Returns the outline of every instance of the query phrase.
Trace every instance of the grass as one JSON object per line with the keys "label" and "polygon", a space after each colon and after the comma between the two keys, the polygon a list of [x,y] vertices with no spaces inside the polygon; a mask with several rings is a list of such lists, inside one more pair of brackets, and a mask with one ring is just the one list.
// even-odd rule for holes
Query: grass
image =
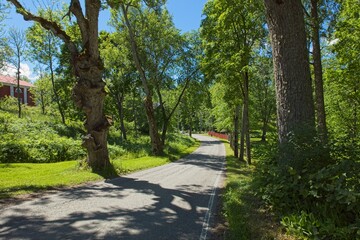
{"label": "grass", "polygon": [[226,187],[223,196],[223,209],[225,218],[229,225],[229,229],[227,233],[226,239],[242,240],[255,239],[268,239],[289,240],[294,238],[285,234],[282,229],[279,223],[271,213],[263,204],[260,197],[256,195],[257,187],[253,182],[254,174],[256,170],[256,165],[252,165],[248,166],[245,162],[241,162],[236,158],[232,156],[233,152],[228,143],[224,141],[226,148],[227,174]]}
{"label": "grass", "polygon": [[[94,173],[88,170],[79,168],[79,161],[65,161],[67,162],[49,163],[12,163],[0,164],[0,199],[4,199],[18,196],[23,194],[27,194],[42,191],[60,187],[72,186],[87,182],[100,180],[104,178],[104,175]],[[187,145],[177,144],[177,147],[172,149],[166,155],[161,157],[151,156],[145,156],[138,158],[132,158],[123,160],[119,159],[112,161],[114,169],[115,169],[117,174],[123,174],[162,165],[178,159],[194,151],[199,146],[199,142],[193,141],[189,148],[189,142]]]}
{"label": "grass", "polygon": [[16,196],[16,195],[32,193],[57,187],[76,185],[84,182],[93,181],[101,179],[101,176],[86,170],[82,170],[76,167],[78,166],[78,161],[65,161],[67,162],[39,164],[25,163],[16,163],[0,164],[0,198],[7,198]]}

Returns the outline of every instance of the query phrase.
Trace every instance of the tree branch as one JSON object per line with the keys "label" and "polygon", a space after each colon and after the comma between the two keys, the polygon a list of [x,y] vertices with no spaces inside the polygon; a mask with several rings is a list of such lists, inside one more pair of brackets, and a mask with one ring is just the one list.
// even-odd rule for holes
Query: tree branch
{"label": "tree branch", "polygon": [[71,40],[70,36],[68,36],[66,32],[62,30],[60,26],[56,23],[50,21],[38,16],[34,15],[30,12],[25,9],[17,0],[6,0],[16,7],[16,9],[17,13],[21,14],[23,17],[25,21],[33,21],[37,22],[44,28],[50,31],[56,36],[63,40],[64,42],[67,46],[72,55],[74,55],[78,53],[76,46]]}
{"label": "tree branch", "polygon": [[80,0],[71,0],[70,6],[69,7],[69,11],[75,15],[78,24],[81,32],[83,45],[85,45],[88,41],[89,36],[88,35],[88,22],[86,18],[84,17],[80,2],[78,1]]}
{"label": "tree branch", "polygon": [[181,93],[178,98],[176,103],[174,107],[168,116],[166,120],[169,121],[172,116],[174,113],[176,109],[180,103],[181,100],[190,82],[191,78],[199,69],[200,68],[196,68],[191,74],[187,76],[186,81]]}

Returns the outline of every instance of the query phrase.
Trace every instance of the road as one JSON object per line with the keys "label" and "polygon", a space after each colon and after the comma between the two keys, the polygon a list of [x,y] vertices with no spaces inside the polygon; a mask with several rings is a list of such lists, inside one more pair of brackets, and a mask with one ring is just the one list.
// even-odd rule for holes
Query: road
{"label": "road", "polygon": [[33,200],[28,200],[12,206],[6,206],[0,209],[0,239],[156,239],[205,239],[209,236],[208,228],[212,221],[213,212],[217,197],[217,190],[223,180],[223,172],[225,156],[225,149],[223,144],[217,140],[206,136],[194,135],[203,143],[197,150],[185,158],[173,163],[127,175],[123,177],[47,194]]}

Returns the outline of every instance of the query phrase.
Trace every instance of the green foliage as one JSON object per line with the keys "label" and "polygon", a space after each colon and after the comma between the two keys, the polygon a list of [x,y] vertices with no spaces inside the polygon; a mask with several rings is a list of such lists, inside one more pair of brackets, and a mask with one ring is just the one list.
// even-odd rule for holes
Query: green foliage
{"label": "green foliage", "polygon": [[38,108],[24,107],[24,118],[18,119],[14,114],[16,104],[14,98],[8,98],[1,101],[0,120],[0,133],[2,137],[0,144],[0,163],[23,163],[27,162],[42,163],[75,160],[85,157],[85,152],[81,146],[80,136],[83,132],[78,124],[73,123],[66,126],[60,123],[55,123],[51,120],[51,116],[47,116],[37,113]]}
{"label": "green foliage", "polygon": [[[225,144],[227,155],[226,157],[227,173],[226,187],[223,196],[223,209],[226,220],[229,224],[229,229],[226,234],[226,239],[242,240],[255,239],[292,239],[292,238],[282,233],[282,228],[268,209],[266,209],[262,199],[256,194],[258,191],[258,186],[253,182],[256,175],[257,167],[254,165],[249,166],[244,162],[240,162],[238,158],[232,157],[233,152],[228,143]],[[263,146],[263,143],[257,144],[254,143],[256,149]]]}
{"label": "green foliage", "polygon": [[[277,156],[278,150],[276,145],[263,145],[262,154],[257,157],[261,160],[261,168],[257,175],[260,196],[282,217],[282,224],[291,232],[305,239],[359,239],[360,227],[360,160],[358,156],[353,158],[336,158],[335,162],[331,161],[325,166],[316,162],[318,159],[311,157],[320,155],[316,149],[311,150],[306,146],[301,146],[302,152],[306,154],[296,156],[296,161],[300,161],[303,163],[301,168],[295,168],[289,165],[285,166],[280,163]],[[341,143],[337,143],[337,148],[331,147],[331,152],[333,156],[344,157],[344,152],[337,152]]]}
{"label": "green foliage", "polygon": [[359,19],[360,3],[354,0],[339,1],[340,9],[336,21],[335,30],[328,48],[330,52],[325,62],[325,99],[327,107],[327,117],[329,128],[336,137],[347,138],[352,142],[352,139],[357,140],[360,136],[360,119],[358,114],[360,101],[360,84],[359,80],[360,64],[360,56],[359,52],[360,46],[360,23]]}

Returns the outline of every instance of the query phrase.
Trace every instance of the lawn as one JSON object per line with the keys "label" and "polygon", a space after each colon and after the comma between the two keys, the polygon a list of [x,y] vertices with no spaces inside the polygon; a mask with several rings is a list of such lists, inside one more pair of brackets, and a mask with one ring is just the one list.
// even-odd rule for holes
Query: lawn
{"label": "lawn", "polygon": [[[96,181],[104,179],[104,175],[97,174],[85,169],[79,167],[79,161],[64,161],[66,162],[50,163],[12,163],[0,164],[0,199],[14,197],[23,194],[27,194],[55,188],[68,186],[72,186],[87,182]],[[161,157],[149,156],[145,156],[137,158],[123,159],[120,158],[112,161],[115,170],[118,175],[124,174],[169,163],[191,153],[199,146],[199,142],[194,142],[193,146],[188,147],[182,146]]]}

